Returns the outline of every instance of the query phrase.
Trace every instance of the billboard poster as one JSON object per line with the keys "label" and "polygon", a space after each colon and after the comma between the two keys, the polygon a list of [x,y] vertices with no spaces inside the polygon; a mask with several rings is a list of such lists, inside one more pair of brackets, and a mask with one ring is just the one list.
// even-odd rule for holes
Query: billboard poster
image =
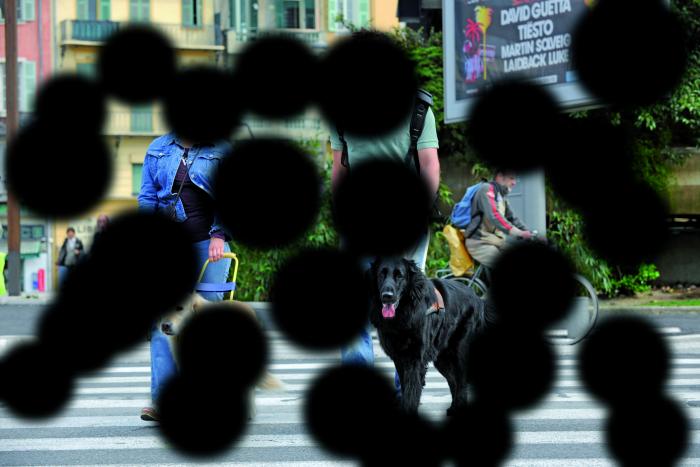
{"label": "billboard poster", "polygon": [[446,101],[446,121],[450,122],[468,119],[469,103],[492,82],[511,78],[531,81],[551,88],[552,92],[564,107],[580,107],[593,102],[577,83],[577,77],[572,65],[571,54],[572,33],[578,21],[590,8],[594,0],[444,0],[444,42]]}

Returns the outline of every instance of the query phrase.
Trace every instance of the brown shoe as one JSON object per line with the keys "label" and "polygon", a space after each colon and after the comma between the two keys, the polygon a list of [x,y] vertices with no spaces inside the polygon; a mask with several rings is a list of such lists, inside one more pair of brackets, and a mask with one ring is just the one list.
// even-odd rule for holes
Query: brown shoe
{"label": "brown shoe", "polygon": [[159,417],[155,409],[151,407],[146,407],[142,409],[140,418],[144,421],[148,421],[157,422],[159,421]]}

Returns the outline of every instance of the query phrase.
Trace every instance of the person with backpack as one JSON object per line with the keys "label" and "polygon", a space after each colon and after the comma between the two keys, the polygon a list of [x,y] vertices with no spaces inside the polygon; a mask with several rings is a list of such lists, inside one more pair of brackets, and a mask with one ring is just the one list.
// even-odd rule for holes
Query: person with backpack
{"label": "person with backpack", "polygon": [[506,198],[516,184],[516,174],[512,171],[504,169],[497,169],[494,174],[493,180],[489,182],[483,181],[469,187],[463,199],[454,206],[451,218],[452,225],[464,230],[465,242],[467,249],[473,258],[487,268],[491,268],[502,249],[506,246],[507,236],[515,236],[530,240],[534,235],[514,214]]}
{"label": "person with backpack", "polygon": [[[344,133],[343,128],[336,128],[330,136],[333,159],[331,183],[334,194],[340,181],[354,165],[374,159],[385,159],[402,161],[414,167],[426,183],[431,193],[437,193],[440,179],[440,167],[438,155],[438,140],[434,114],[430,108],[432,104],[432,96],[424,90],[418,90],[411,117],[401,126],[389,134],[379,137],[363,138]],[[341,359],[344,364],[373,365],[374,358],[372,341],[369,322],[356,342],[341,350]],[[429,232],[426,228],[426,232],[411,251],[405,252],[403,256],[414,261],[422,271],[425,267],[429,240]],[[399,375],[395,375],[395,385],[400,396]],[[370,258],[366,258],[363,265],[367,270],[370,266]]]}

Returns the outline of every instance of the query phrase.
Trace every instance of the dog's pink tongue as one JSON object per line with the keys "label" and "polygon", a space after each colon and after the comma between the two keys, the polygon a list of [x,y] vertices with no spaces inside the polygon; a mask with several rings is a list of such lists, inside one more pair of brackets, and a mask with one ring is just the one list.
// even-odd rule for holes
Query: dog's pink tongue
{"label": "dog's pink tongue", "polygon": [[394,304],[384,304],[382,310],[382,316],[386,319],[394,318],[395,314],[395,309]]}

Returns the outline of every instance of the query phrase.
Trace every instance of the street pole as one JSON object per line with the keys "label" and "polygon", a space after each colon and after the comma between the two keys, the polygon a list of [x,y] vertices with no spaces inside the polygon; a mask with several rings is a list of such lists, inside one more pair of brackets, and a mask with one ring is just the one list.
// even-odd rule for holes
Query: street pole
{"label": "street pole", "polygon": [[[19,123],[18,98],[17,33],[17,13],[16,0],[5,0],[4,5],[5,29],[5,36],[6,48],[5,53],[6,67],[6,99],[7,121],[6,128],[7,148],[12,142],[17,132]],[[8,285],[7,289],[10,296],[20,296],[20,214],[19,205],[16,198],[12,192],[8,190],[7,197],[8,243]]]}

